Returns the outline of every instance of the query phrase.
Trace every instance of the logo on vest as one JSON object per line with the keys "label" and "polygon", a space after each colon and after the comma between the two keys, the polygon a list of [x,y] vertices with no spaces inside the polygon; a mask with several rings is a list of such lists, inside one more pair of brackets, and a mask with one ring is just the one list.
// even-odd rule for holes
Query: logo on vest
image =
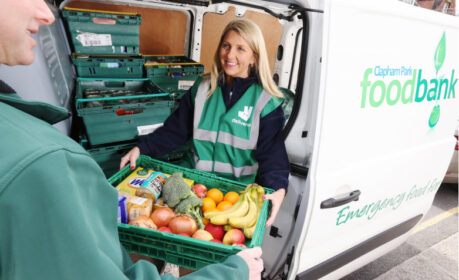
{"label": "logo on vest", "polygon": [[250,118],[253,108],[252,106],[248,107],[250,106],[244,106],[244,111],[238,111],[238,117],[245,121],[248,121],[249,117]]}

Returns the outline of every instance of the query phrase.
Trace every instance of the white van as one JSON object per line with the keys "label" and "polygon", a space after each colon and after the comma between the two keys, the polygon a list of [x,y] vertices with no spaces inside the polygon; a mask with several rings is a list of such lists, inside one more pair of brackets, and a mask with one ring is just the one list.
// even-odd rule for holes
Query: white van
{"label": "white van", "polygon": [[[236,17],[248,17],[259,24],[265,35],[276,81],[282,87],[290,89],[294,94],[290,116],[284,130],[285,140],[292,171],[287,195],[274,225],[266,231],[262,245],[266,280],[278,275],[283,279],[337,279],[372,261],[403,243],[415,225],[419,223],[429,208],[446,171],[456,142],[453,136],[458,113],[456,95],[459,65],[459,18],[424,9],[393,0],[273,0],[269,1],[249,0],[208,1],[203,0],[99,0],[95,1],[63,1],[58,9],[68,6],[104,10],[120,5],[130,11],[145,9],[164,15],[150,21],[143,17],[142,22],[148,32],[163,31],[151,34],[142,53],[183,53],[208,67],[220,33],[228,21]],[[31,92],[33,97],[71,109],[75,75],[69,58],[70,50],[62,22],[58,20],[52,26],[42,28],[39,33],[36,61],[31,67],[0,67],[0,76],[21,94]],[[24,83],[24,75],[39,72],[41,80]],[[72,125],[69,121],[59,124],[60,131],[70,134]],[[180,41],[162,37],[167,36],[182,36]]]}

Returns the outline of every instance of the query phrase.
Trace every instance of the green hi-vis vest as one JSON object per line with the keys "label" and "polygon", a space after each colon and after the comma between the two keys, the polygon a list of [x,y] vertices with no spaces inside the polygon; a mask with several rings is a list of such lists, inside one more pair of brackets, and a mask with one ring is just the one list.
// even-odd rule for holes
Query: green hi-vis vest
{"label": "green hi-vis vest", "polygon": [[227,111],[224,102],[221,87],[217,88],[211,96],[207,97],[210,86],[210,79],[200,81],[199,86],[192,87],[192,96],[195,102],[193,127],[194,163],[196,169],[203,171],[212,172],[220,176],[246,183],[253,183],[257,174],[258,164],[254,156],[259,134],[260,119],[274,110],[282,103],[282,99],[274,97],[263,89],[260,84],[253,84],[233,106]]}

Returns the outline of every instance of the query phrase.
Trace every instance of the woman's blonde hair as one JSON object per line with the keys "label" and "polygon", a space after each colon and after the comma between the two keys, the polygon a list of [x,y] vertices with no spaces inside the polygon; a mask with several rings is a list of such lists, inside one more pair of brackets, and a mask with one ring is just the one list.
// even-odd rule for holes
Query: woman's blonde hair
{"label": "woman's blonde hair", "polygon": [[263,35],[259,27],[253,22],[247,19],[237,19],[230,22],[225,28],[221,36],[219,44],[214,56],[214,60],[210,74],[204,76],[210,76],[210,81],[211,87],[207,96],[211,96],[217,87],[217,84],[219,76],[224,73],[220,58],[220,48],[226,34],[230,31],[234,31],[240,35],[248,44],[254,53],[255,59],[255,63],[253,71],[255,72],[263,88],[272,95],[276,97],[283,97],[283,94],[279,90],[272,77],[266,47]]}

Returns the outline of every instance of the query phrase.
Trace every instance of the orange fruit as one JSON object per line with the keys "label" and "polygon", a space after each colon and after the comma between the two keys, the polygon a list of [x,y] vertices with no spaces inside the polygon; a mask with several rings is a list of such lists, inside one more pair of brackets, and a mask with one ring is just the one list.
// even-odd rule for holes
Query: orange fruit
{"label": "orange fruit", "polygon": [[207,212],[209,209],[216,208],[216,204],[214,200],[212,198],[206,197],[202,199],[203,204],[202,209],[203,212]]}
{"label": "orange fruit", "polygon": [[233,204],[237,202],[239,198],[239,194],[233,191],[229,191],[231,192],[226,193],[223,200],[226,201],[231,202],[229,203]]}
{"label": "orange fruit", "polygon": [[203,213],[217,211],[221,211],[215,206],[207,209],[205,210],[207,211],[203,211]]}
{"label": "orange fruit", "polygon": [[223,199],[223,193],[219,190],[215,188],[211,188],[213,189],[208,190],[206,197],[209,198],[213,199],[216,204],[220,203]]}
{"label": "orange fruit", "polygon": [[221,211],[224,211],[232,207],[232,203],[228,201],[222,201],[217,205],[217,209]]}

